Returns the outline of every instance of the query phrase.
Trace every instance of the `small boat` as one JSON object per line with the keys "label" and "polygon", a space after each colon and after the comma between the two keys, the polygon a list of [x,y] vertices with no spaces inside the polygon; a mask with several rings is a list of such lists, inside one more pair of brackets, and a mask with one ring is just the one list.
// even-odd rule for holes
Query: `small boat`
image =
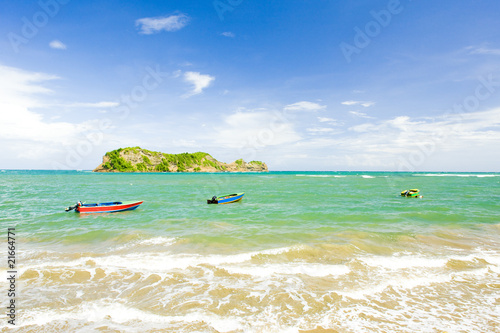
{"label": "small boat", "polygon": [[245,194],[245,192],[241,192],[243,193],[232,194],[217,196],[213,196],[212,199],[207,200],[207,204],[226,204],[236,202],[241,200]]}
{"label": "small boat", "polygon": [[419,194],[419,189],[412,189],[408,190],[405,190],[401,192],[401,196],[408,197],[421,198],[424,196],[420,195]]}
{"label": "small boat", "polygon": [[133,210],[143,203],[143,201],[135,201],[121,202],[117,201],[115,202],[97,203],[93,203],[87,204],[80,201],[73,206],[66,208],[66,211],[74,210],[80,213],[108,213],[125,211],[129,210]]}

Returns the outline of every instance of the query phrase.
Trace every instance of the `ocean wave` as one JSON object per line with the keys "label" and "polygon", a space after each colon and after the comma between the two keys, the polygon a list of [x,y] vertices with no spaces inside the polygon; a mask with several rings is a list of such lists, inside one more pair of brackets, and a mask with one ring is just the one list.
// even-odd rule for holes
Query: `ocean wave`
{"label": "ocean wave", "polygon": [[166,247],[173,245],[178,241],[178,238],[172,237],[167,237],[157,236],[159,237],[148,238],[136,240],[116,247],[117,248],[110,248],[110,251],[119,251],[136,247],[160,245]]}
{"label": "ocean wave", "polygon": [[[255,274],[227,270],[225,265],[214,267],[202,265],[162,276],[148,273],[136,268],[135,272],[126,270],[110,271],[105,275],[95,273],[92,279],[73,281],[71,287],[62,280],[45,281],[48,277],[25,279],[22,327],[32,326],[42,331],[50,331],[63,326],[70,331],[85,328],[90,331],[104,327],[120,331],[141,330],[146,332],[162,329],[179,332],[216,330],[220,332],[295,332],[320,326],[340,331],[372,331],[376,329],[384,331],[430,331],[439,328],[455,331],[466,330],[471,332],[489,331],[493,328],[491,320],[496,317],[495,298],[498,292],[494,282],[498,275],[487,269],[444,272],[431,263],[431,271],[421,270],[423,263],[413,266],[418,270],[409,270],[400,263],[397,271],[388,274],[378,267],[359,266],[360,261],[354,260],[344,265],[308,264],[310,269],[318,268],[326,273],[333,268],[344,274],[321,274],[317,276],[303,274],[299,263],[264,264]],[[257,266],[248,265],[249,271]],[[446,318],[439,321],[434,318]]]}
{"label": "ocean wave", "polygon": [[71,323],[76,326],[99,327],[97,326],[108,325],[117,329],[128,327],[142,328],[141,331],[154,330],[165,328],[165,324],[172,328],[179,327],[180,330],[188,323],[206,323],[209,325],[205,329],[214,329],[220,332],[234,331],[242,328],[240,320],[235,317],[221,318],[221,317],[200,312],[196,312],[185,315],[166,315],[156,314],[136,308],[113,302],[97,301],[99,302],[87,302],[75,307],[69,307],[57,310],[45,310],[41,309],[27,313],[19,324],[20,327],[33,326],[42,327],[54,322],[56,326],[71,326]]}
{"label": "ocean wave", "polygon": [[301,274],[316,277],[336,276],[348,274],[350,270],[346,265],[332,265],[308,263],[304,262],[300,263],[297,262],[293,263],[268,264],[250,265],[240,265],[236,266],[224,265],[220,266],[231,274],[242,274],[254,276],[261,278],[266,278],[277,275],[294,275]]}

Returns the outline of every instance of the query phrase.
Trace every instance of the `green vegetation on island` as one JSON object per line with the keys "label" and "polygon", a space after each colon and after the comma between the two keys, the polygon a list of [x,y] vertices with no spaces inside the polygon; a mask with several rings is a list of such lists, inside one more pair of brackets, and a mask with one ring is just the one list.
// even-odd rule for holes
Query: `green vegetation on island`
{"label": "green vegetation on island", "polygon": [[170,154],[143,149],[139,147],[128,147],[126,148],[120,148],[106,153],[103,159],[103,163],[96,168],[93,172],[235,172],[258,171],[268,171],[267,165],[259,161],[253,161],[246,163],[243,159],[239,159],[232,163],[228,164],[218,161],[209,154],[204,152],[174,154]]}

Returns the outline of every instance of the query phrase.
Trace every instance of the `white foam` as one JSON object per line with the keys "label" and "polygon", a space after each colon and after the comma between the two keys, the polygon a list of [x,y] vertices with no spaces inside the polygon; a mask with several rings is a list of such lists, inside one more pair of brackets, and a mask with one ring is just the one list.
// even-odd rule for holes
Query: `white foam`
{"label": "white foam", "polygon": [[110,304],[101,301],[90,303],[85,303],[77,307],[67,309],[53,310],[36,310],[25,313],[23,320],[19,324],[20,327],[34,325],[45,325],[51,322],[74,320],[76,321],[85,320],[96,323],[110,322],[120,324],[124,324],[133,321],[139,321],[145,324],[140,327],[155,326],[159,326],[176,323],[205,322],[219,332],[228,332],[238,330],[242,328],[240,319],[233,317],[227,317],[223,318],[218,316],[198,312],[190,313],[184,316],[165,316],[153,314],[117,303]]}
{"label": "white foam", "polygon": [[174,269],[185,269],[188,267],[194,267],[202,264],[206,264],[214,266],[218,266],[224,264],[231,264],[242,263],[250,260],[257,255],[274,255],[286,252],[296,248],[297,247],[287,247],[238,254],[232,255],[203,255],[195,254],[143,253],[134,253],[122,255],[113,255],[105,257],[94,258],[95,263],[102,267],[119,268],[123,268],[135,270],[138,267],[142,267],[144,271],[165,272]]}
{"label": "white foam", "polygon": [[473,261],[478,259],[482,259],[489,263],[492,266],[500,267],[500,256],[497,252],[491,251],[484,251],[478,250],[467,255],[456,255],[456,254],[434,258],[426,257],[415,255],[405,255],[383,256],[370,256],[359,258],[357,259],[370,266],[388,269],[397,270],[413,268],[429,268],[444,267],[450,260]]}
{"label": "white foam", "polygon": [[359,260],[370,266],[375,267],[379,267],[396,270],[400,269],[404,269],[418,267],[440,267],[445,266],[449,259],[443,258],[427,258],[419,256],[373,256],[369,257],[359,258]]}
{"label": "white foam", "polygon": [[356,299],[365,299],[370,296],[379,295],[383,293],[386,289],[390,287],[401,290],[409,290],[421,286],[426,286],[437,283],[440,284],[444,284],[450,282],[453,278],[453,274],[426,274],[422,271],[421,274],[426,276],[414,275],[411,277],[397,275],[393,278],[382,281],[384,282],[374,281],[370,285],[355,289],[346,291],[344,290],[336,292],[343,296]]}
{"label": "white foam", "polygon": [[[139,267],[141,271],[146,272],[163,273],[170,272],[175,269],[185,269],[189,267],[195,267],[204,264],[215,266],[243,263],[251,260],[254,256],[261,255],[276,255],[287,252],[291,250],[299,249],[302,247],[285,247],[259,251],[249,252],[232,255],[220,255],[214,254],[210,255],[190,254],[173,254],[169,252],[138,252],[123,254],[113,254],[105,256],[98,256],[94,257],[88,256],[70,260],[56,260],[40,262],[38,261],[31,263],[25,261],[23,267],[23,271],[30,269],[38,270],[55,269],[71,269],[75,268],[84,269],[89,269],[92,275],[93,271],[87,264],[89,260],[94,262],[96,266],[106,270],[116,271],[122,269],[137,271]],[[169,241],[163,238],[156,238],[151,240],[151,244],[169,244]]]}
{"label": "white foam", "polygon": [[170,246],[176,243],[178,239],[174,237],[165,237],[160,236],[146,239],[142,239],[130,242],[122,245],[115,248],[110,248],[110,251],[114,251],[112,250],[118,251],[122,250],[139,246],[158,245],[162,245],[166,247]]}
{"label": "white foam", "polygon": [[301,263],[284,263],[282,264],[270,264],[238,266],[234,265],[223,265],[222,267],[232,274],[243,274],[261,277],[269,277],[277,275],[293,275],[302,274],[315,277],[338,276],[347,274],[351,271],[346,265],[329,265],[323,264]]}
{"label": "white foam", "polygon": [[[96,262],[102,259],[111,261],[107,267],[110,271],[115,267],[126,267],[132,269],[132,274],[144,268],[162,272],[171,268],[162,266],[162,257],[179,260],[186,259],[193,265],[201,263],[213,263],[233,274],[247,274],[240,277],[216,276],[212,268],[202,265],[203,274],[185,272],[183,281],[169,288],[153,283],[155,308],[172,306],[172,301],[196,305],[182,315],[174,316],[177,312],[166,311],[153,313],[136,308],[133,301],[122,295],[112,300],[107,298],[96,301],[83,301],[80,305],[57,308],[26,308],[19,326],[38,325],[35,329],[44,330],[46,324],[58,325],[64,320],[69,331],[76,327],[90,331],[95,327],[106,326],[121,331],[142,331],[183,328],[193,323],[205,323],[219,332],[243,331],[248,332],[297,332],[299,328],[321,326],[342,331],[433,331],[446,325],[448,331],[462,331],[483,332],[492,331],[498,316],[494,286],[484,288],[485,293],[475,293],[468,297],[461,297],[465,293],[477,291],[471,282],[498,281],[498,274],[489,269],[499,264],[500,256],[497,250],[477,249],[473,251],[464,251],[463,257],[455,252],[448,255],[427,255],[405,252],[390,256],[369,256],[352,258],[358,268],[360,262],[366,265],[357,275],[357,267],[351,270],[356,274],[345,276],[350,273],[349,266],[302,262],[293,262],[256,264],[257,259],[281,259],[271,257],[297,249],[293,247],[280,248],[229,255],[201,255],[161,253],[146,253],[147,261],[142,262],[140,253],[136,259],[129,255],[124,255],[131,263],[112,263],[116,256],[92,258]],[[222,287],[235,289],[261,301],[244,303],[242,307],[237,306],[221,315],[212,312],[204,305],[216,303],[226,306],[235,300],[232,292],[225,297],[213,296],[210,292]],[[454,270],[444,269],[448,260],[454,258],[468,261],[487,260],[490,266],[477,269]],[[112,287],[118,293],[140,287],[145,278],[138,282],[128,282],[117,276]],[[79,284],[76,291],[77,296],[93,289],[92,285]],[[327,289],[317,288],[316,279],[306,279],[304,275],[320,277]],[[355,300],[330,301],[333,293]],[[380,304],[390,299],[397,304],[394,308],[386,308]],[[66,284],[54,286],[54,292],[43,296],[58,294],[56,289],[69,290]],[[288,328],[276,322],[286,316]],[[255,255],[270,255],[270,258],[254,258]],[[360,314],[381,320],[366,320]],[[444,316],[452,319],[435,319]]]}
{"label": "white foam", "polygon": [[177,238],[167,237],[156,237],[154,238],[146,239],[139,242],[137,243],[144,245],[163,245],[168,246],[174,244],[177,240]]}
{"label": "white foam", "polygon": [[374,176],[364,175],[363,175],[360,177],[368,179],[375,178]]}

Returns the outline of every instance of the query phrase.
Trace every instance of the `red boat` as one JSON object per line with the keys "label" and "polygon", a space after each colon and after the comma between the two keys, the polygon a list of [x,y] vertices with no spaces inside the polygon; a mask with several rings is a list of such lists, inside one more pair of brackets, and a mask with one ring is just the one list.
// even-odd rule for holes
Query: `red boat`
{"label": "red boat", "polygon": [[96,203],[85,204],[87,203],[78,202],[76,205],[66,208],[66,211],[74,210],[80,213],[108,213],[125,211],[129,210],[133,210],[143,203],[143,201],[138,201],[120,202],[116,202]]}

